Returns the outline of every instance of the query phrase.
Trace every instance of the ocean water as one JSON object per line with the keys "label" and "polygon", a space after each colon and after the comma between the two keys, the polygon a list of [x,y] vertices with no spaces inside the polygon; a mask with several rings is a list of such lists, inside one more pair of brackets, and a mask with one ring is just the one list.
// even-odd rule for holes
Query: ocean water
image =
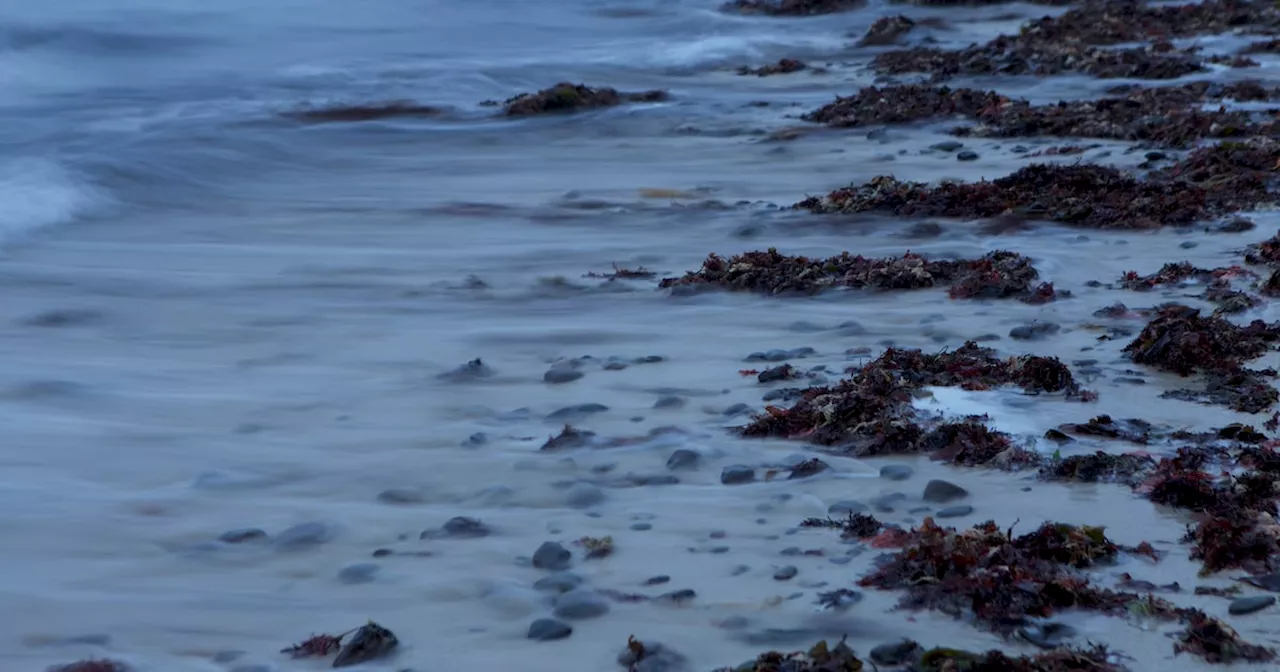
{"label": "ocean water", "polygon": [[[1012,146],[1045,147],[1058,140],[967,140],[982,158],[967,164],[925,148],[945,138],[945,124],[776,137],[805,111],[878,80],[853,42],[877,17],[898,12],[946,19],[927,33],[947,45],[985,39],[1051,9],[1015,4],[957,11],[884,6],[808,20],[723,15],[714,0],[413,0],[48,1],[0,3],[0,340],[0,414],[7,430],[0,471],[0,655],[6,670],[33,670],[94,655],[125,661],[142,671],[319,670],[320,661],[291,661],[277,651],[316,632],[341,632],[373,619],[398,633],[401,654],[368,670],[611,670],[629,635],[667,644],[699,671],[845,634],[858,651],[905,635],[930,645],[1031,651],[938,615],[893,612],[894,595],[873,593],[842,615],[814,613],[815,593],[851,585],[871,561],[827,532],[795,529],[836,502],[902,492],[915,504],[927,479],[945,478],[970,488],[975,513],[954,523],[1102,523],[1123,544],[1149,539],[1172,552],[1161,565],[1119,568],[1154,582],[1198,583],[1179,538],[1185,521],[1113,486],[1071,487],[1036,483],[1030,476],[951,469],[924,461],[827,458],[834,470],[809,480],[721,485],[725,465],[777,466],[813,452],[803,444],[735,439],[735,403],[759,411],[765,390],[738,372],[752,351],[813,347],[801,364],[838,371],[886,344],[940,349],[1037,320],[1059,322],[1064,331],[1041,342],[996,341],[999,350],[1096,360],[1099,404],[940,389],[929,405],[955,413],[990,412],[999,428],[1025,437],[1102,412],[1203,430],[1242,418],[1220,409],[1158,399],[1172,381],[1156,373],[1140,388],[1109,381],[1132,366],[1088,327],[1093,311],[1118,300],[1145,306],[1171,297],[1087,287],[1185,258],[1204,266],[1225,264],[1280,224],[1274,212],[1252,214],[1259,228],[1241,235],[1076,231],[1048,225],[993,237],[971,222],[946,222],[939,238],[911,239],[909,222],[870,217],[825,219],[777,207],[885,173],[924,181],[997,177],[1027,162]],[[790,299],[712,294],[673,298],[652,283],[583,277],[625,265],[677,276],[706,257],[772,246],[789,253],[964,254],[1009,248],[1032,256],[1044,276],[1077,297],[1047,305],[956,302],[935,291]],[[699,596],[687,604],[616,602],[557,643],[526,640],[529,623],[552,612],[528,560],[540,543],[608,535],[617,543],[612,558],[574,561],[573,570],[596,588],[651,595],[690,587]],[[671,91],[671,101],[564,116],[509,121],[481,103],[562,82]],[[1137,660],[1136,669],[1201,669],[1152,624],[1071,616],[1082,637],[1111,644]],[[281,116],[298,108],[396,99],[444,107],[440,118],[307,125]],[[1001,90],[1042,100],[1093,95],[1115,80],[1000,80]],[[622,445],[547,453],[537,449],[568,420]],[[759,78],[734,73],[787,56],[828,65],[828,73]],[[481,519],[493,532],[482,539],[418,539],[459,514]],[[704,464],[663,485],[668,455],[680,448],[700,451]],[[551,386],[542,377],[557,359],[585,357],[581,379]],[[1258,643],[1275,643],[1279,623],[1264,613],[1236,626]],[[1133,167],[1143,156],[1104,142],[1084,157]],[[476,381],[440,377],[479,357],[494,373]],[[302,523],[319,532],[309,545],[284,544],[280,532]],[[879,480],[879,467],[892,461],[916,468],[907,482]],[[269,539],[228,545],[220,534],[260,528]],[[1225,614],[1225,602],[1183,594],[1178,601]],[[883,519],[904,524],[920,521],[905,505]],[[786,548],[821,549],[823,555],[783,555]],[[654,408],[661,397],[680,397],[682,406]],[[787,582],[773,576],[789,564],[799,573]],[[1269,305],[1245,317],[1277,318]],[[1248,75],[1273,76],[1272,61]]]}

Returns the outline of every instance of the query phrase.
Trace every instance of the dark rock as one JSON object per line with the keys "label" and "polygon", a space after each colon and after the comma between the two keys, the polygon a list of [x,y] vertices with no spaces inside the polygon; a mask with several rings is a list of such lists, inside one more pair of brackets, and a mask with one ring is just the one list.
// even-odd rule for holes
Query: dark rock
{"label": "dark rock", "polygon": [[648,531],[652,529],[652,524],[647,522],[637,522],[630,525],[629,528],[634,531]]}
{"label": "dark rock", "polygon": [[646,580],[643,585],[648,586],[661,585],[669,582],[671,578],[667,575],[657,575]]}
{"label": "dark rock", "polygon": [[958,161],[976,161],[980,156],[975,152],[971,150],[962,150],[957,153],[956,157]]}
{"label": "dark rock", "polygon": [[584,418],[594,414],[608,411],[610,408],[602,404],[594,403],[585,403],[572,406],[565,407],[553,412],[546,417],[546,421],[563,422],[570,422]]}
{"label": "dark rock", "polygon": [[554,641],[569,637],[574,632],[570,625],[557,619],[543,618],[534,621],[530,626],[527,633],[527,639],[538,641]]}
{"label": "dark rock", "polygon": [[398,647],[398,639],[391,631],[371,621],[356,631],[341,649],[331,665],[335,668],[346,667],[384,658]]}
{"label": "dark rock", "polygon": [[792,467],[787,480],[806,478],[831,469],[829,465],[820,459],[812,458],[800,462]]}
{"label": "dark rock", "polygon": [[1058,333],[1061,329],[1059,325],[1055,323],[1036,323],[1029,325],[1025,325],[1013,328],[1009,333],[1009,337],[1015,340],[1039,340],[1051,335]]}
{"label": "dark rock", "polygon": [[1055,649],[1063,645],[1067,639],[1074,637],[1078,633],[1075,629],[1068,625],[1057,623],[1042,623],[1044,624],[1029,625],[1017,630],[1019,636],[1038,647],[1045,649]]}
{"label": "dark rock", "polygon": [[930,149],[946,152],[954,152],[961,149],[964,146],[962,142],[956,141],[943,141],[930,146]]}
{"label": "dark rock", "polygon": [[969,515],[974,512],[974,507],[965,504],[946,507],[939,510],[934,514],[937,518],[946,518],[961,517]]}
{"label": "dark rock", "polygon": [[879,476],[888,480],[897,481],[907,480],[913,475],[914,471],[909,465],[886,465],[880,469]]}
{"label": "dark rock", "polygon": [[581,371],[565,367],[554,367],[544,373],[543,379],[545,383],[552,384],[562,384],[572,382],[582,378],[586,375]]}
{"label": "dark rock", "polygon": [[348,584],[355,584],[368,583],[374,581],[380,568],[377,564],[371,563],[356,563],[342,568],[338,573],[338,578],[340,582]]}
{"label": "dark rock", "polygon": [[666,464],[667,468],[674,471],[679,470],[688,470],[697,468],[701,462],[701,456],[698,452],[688,449],[678,449],[669,456]]}
{"label": "dark rock", "polygon": [[732,485],[749,483],[755,480],[755,470],[750,467],[742,465],[734,465],[723,468],[721,476],[721,482],[725,485]]}
{"label": "dark rock", "polygon": [[385,490],[377,495],[377,501],[388,504],[420,504],[425,502],[426,498],[424,493],[415,489],[399,488]]}
{"label": "dark rock", "polygon": [[1254,613],[1260,611],[1269,607],[1276,603],[1276,597],[1271,595],[1263,595],[1240,598],[1232,601],[1227,609],[1230,615],[1245,615]]}
{"label": "dark rock", "polygon": [[1273,592],[1280,592],[1280,573],[1272,573],[1267,574],[1245,577],[1240,580],[1261,589]]}
{"label": "dark rock", "polygon": [[470,435],[467,439],[462,442],[462,447],[470,447],[472,448],[481,446],[488,443],[488,436],[483,432],[477,432]]}
{"label": "dark rock", "polygon": [[452,382],[463,382],[490,378],[496,374],[495,370],[483,363],[481,359],[477,358],[466,363],[453,370],[438,375],[437,378]]}
{"label": "dark rock", "polygon": [[469,517],[459,516],[450,519],[443,524],[439,530],[432,530],[424,531],[420,536],[421,540],[434,537],[469,538],[478,538],[487,536],[491,533],[491,529],[481,521]]}
{"label": "dark rock", "polygon": [[651,91],[639,93],[621,93],[608,87],[594,88],[579,84],[561,82],[549,88],[533,93],[521,94],[505,101],[505,116],[525,116],[555,113],[563,113],[616,106],[626,102],[656,102],[666,100],[668,95],[661,91]]}
{"label": "dark rock", "polygon": [[689,589],[682,589],[662,594],[657,599],[658,601],[676,604],[684,604],[696,598],[696,591]]}
{"label": "dark rock", "polygon": [[268,537],[266,532],[257,528],[240,528],[225,532],[218,537],[219,541],[230,544],[235,544],[256,541],[266,541]]}
{"label": "dark rock", "polygon": [[961,487],[943,480],[935,479],[927,483],[922,496],[924,501],[936,503],[944,503],[963,498],[968,496],[968,491]]}
{"label": "dark rock", "polygon": [[554,571],[566,570],[572,562],[572,553],[558,542],[544,542],[535,552],[532,558],[532,565],[536,568]]}
{"label": "dark rock", "polygon": [[633,645],[628,645],[617,658],[617,663],[630,672],[677,672],[687,669],[688,662],[685,657],[660,643],[651,641],[643,642],[636,640]]}
{"label": "dark rock", "polygon": [[798,573],[798,568],[792,565],[788,565],[778,569],[774,572],[773,577],[775,580],[784,581],[794,578]]}
{"label": "dark rock", "polygon": [[593,590],[585,588],[576,588],[559,596],[556,600],[553,614],[558,618],[577,620],[595,618],[607,614],[610,608],[608,603],[604,596]]}
{"label": "dark rock", "polygon": [[729,407],[722,411],[722,415],[730,417],[738,415],[750,414],[752,410],[750,406],[744,403],[738,403]]}

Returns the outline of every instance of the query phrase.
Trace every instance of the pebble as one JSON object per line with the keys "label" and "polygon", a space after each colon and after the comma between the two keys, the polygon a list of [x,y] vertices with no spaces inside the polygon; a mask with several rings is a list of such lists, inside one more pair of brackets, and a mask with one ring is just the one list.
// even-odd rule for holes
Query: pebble
{"label": "pebble", "polygon": [[637,522],[630,525],[629,528],[634,531],[648,531],[652,529],[652,524],[645,522]]}
{"label": "pebble", "polygon": [[487,536],[491,533],[491,529],[479,520],[469,517],[459,516],[450,519],[443,524],[439,531],[442,535],[454,538],[478,538]]}
{"label": "pebble", "polygon": [[936,503],[943,503],[963,498],[968,496],[968,491],[959,486],[944,480],[934,479],[927,483],[922,496],[925,501]]}
{"label": "pebble", "polygon": [[477,432],[470,435],[467,439],[462,442],[463,447],[478,447],[488,443],[488,437],[486,433],[482,432]]}
{"label": "pebble", "polygon": [[937,143],[930,146],[930,149],[947,152],[953,152],[960,149],[964,146],[962,142],[950,140]]}
{"label": "pebble", "polygon": [[657,575],[646,580],[643,585],[648,586],[660,585],[668,583],[671,578],[667,575]]}
{"label": "pebble", "polygon": [[608,411],[609,407],[602,404],[594,403],[587,403],[562,408],[557,410],[546,416],[546,421],[569,422],[580,420],[591,415]]}
{"label": "pebble", "polygon": [[598,487],[589,483],[578,482],[571,486],[565,493],[565,500],[567,505],[573,508],[587,508],[603,502],[605,498],[604,492]]}
{"label": "pebble", "polygon": [[1012,329],[1009,333],[1009,337],[1015,340],[1021,340],[1028,341],[1041,340],[1046,337],[1057,333],[1062,329],[1058,324],[1050,322],[1039,322],[1032,324],[1019,326]]}
{"label": "pebble", "polygon": [[969,515],[974,512],[974,507],[963,504],[946,507],[939,510],[934,514],[938,518],[948,518],[961,517]]}
{"label": "pebble", "polygon": [[910,466],[904,465],[886,465],[880,469],[879,476],[888,480],[897,481],[907,480],[913,475],[914,471]]}
{"label": "pebble", "polygon": [[1266,595],[1264,596],[1255,596],[1240,598],[1232,601],[1229,606],[1228,611],[1230,615],[1245,615],[1257,612],[1272,606],[1276,601],[1276,596]]}
{"label": "pebble", "polygon": [[684,604],[696,598],[697,594],[693,589],[682,589],[673,591],[658,596],[657,600],[664,602],[679,604]]}
{"label": "pebble", "polygon": [[723,468],[720,479],[722,484],[727,485],[745,484],[755,480],[755,469],[744,465],[733,465]]}
{"label": "pebble", "polygon": [[907,494],[900,492],[894,492],[878,496],[872,500],[871,505],[878,511],[888,513],[895,511],[893,504],[903,501],[907,499]]}
{"label": "pebble", "polygon": [[686,470],[693,469],[699,466],[701,462],[701,456],[698,452],[688,449],[678,449],[671,454],[666,463],[667,468],[671,470]]}
{"label": "pebble", "polygon": [[290,527],[281,532],[275,539],[276,546],[281,550],[292,551],[305,549],[320,545],[332,539],[334,532],[329,526],[319,522],[307,522]]}
{"label": "pebble", "polygon": [[559,618],[577,620],[593,618],[605,615],[609,610],[609,604],[601,594],[593,590],[585,588],[576,588],[561,595],[556,601],[554,609],[554,615]]}
{"label": "pebble", "polygon": [[575,369],[560,367],[554,367],[544,373],[543,379],[545,383],[552,384],[562,384],[575,381],[584,377],[584,373]]}
{"label": "pebble", "polygon": [[373,563],[356,563],[342,568],[338,573],[338,578],[342,583],[351,584],[357,584],[368,583],[374,581],[378,572],[380,571],[380,566]]}
{"label": "pebble", "polygon": [[653,408],[656,409],[671,409],[680,408],[686,405],[686,400],[682,397],[671,395],[661,397],[654,403]]}
{"label": "pebble", "polygon": [[798,573],[798,568],[792,565],[787,565],[775,571],[773,575],[774,580],[785,581],[795,577]]}
{"label": "pebble", "polygon": [[745,403],[738,403],[729,407],[722,411],[722,415],[731,417],[732,416],[747,414],[752,413],[752,408]]}
{"label": "pebble", "polygon": [[255,541],[263,541],[267,540],[268,536],[266,532],[257,528],[239,528],[225,532],[217,538],[218,540],[229,544],[234,544]]}
{"label": "pebble", "polygon": [[415,489],[403,488],[395,488],[386,490],[377,495],[377,501],[388,504],[420,504],[425,502],[426,498],[424,493]]}
{"label": "pebble", "polygon": [[976,161],[980,156],[975,152],[971,150],[963,150],[957,153],[957,161]]}
{"label": "pebble", "polygon": [[582,585],[585,581],[581,576],[567,571],[560,571],[540,579],[532,585],[537,590],[558,593],[566,593]]}
{"label": "pebble", "polygon": [[532,557],[532,565],[536,568],[554,571],[566,570],[570,565],[572,560],[572,553],[560,543],[547,541],[543,543],[535,552]]}
{"label": "pebble", "polygon": [[859,513],[867,511],[869,508],[866,504],[853,500],[842,500],[831,504],[828,508],[828,513],[834,515],[846,515],[852,513]]}
{"label": "pebble", "polygon": [[569,637],[574,632],[570,625],[560,620],[548,618],[534,620],[528,629],[527,638],[536,641],[554,641]]}

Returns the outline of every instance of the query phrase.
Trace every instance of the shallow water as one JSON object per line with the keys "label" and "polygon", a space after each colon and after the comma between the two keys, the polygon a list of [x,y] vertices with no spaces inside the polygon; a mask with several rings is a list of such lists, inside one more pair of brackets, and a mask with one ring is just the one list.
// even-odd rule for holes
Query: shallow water
{"label": "shallow water", "polygon": [[[1064,328],[1043,342],[996,341],[999,350],[1097,360],[1097,406],[1012,394],[938,390],[929,405],[954,413],[989,412],[1000,429],[1027,436],[1101,412],[1200,430],[1240,419],[1221,409],[1158,399],[1171,381],[1150,371],[1142,387],[1111,382],[1133,365],[1119,356],[1125,340],[1098,342],[1092,312],[1117,300],[1143,307],[1168,298],[1085,286],[1182,259],[1214,267],[1278,228],[1276,213],[1256,214],[1257,230],[1240,235],[1078,231],[1049,226],[1001,236],[981,235],[977,223],[945,222],[940,238],[910,239],[908,221],[803,216],[773,207],[885,172],[922,181],[1000,176],[1028,162],[1011,147],[1043,148],[1063,141],[966,140],[982,157],[971,164],[925,148],[945,138],[945,125],[813,133],[785,142],[769,138],[806,110],[872,82],[865,51],[848,46],[887,6],[822,19],[770,20],[720,15],[712,2],[562,0],[512,12],[510,3],[383,0],[357,8],[337,1],[250,3],[61,0],[0,7],[0,277],[9,291],[0,309],[0,413],[9,433],[0,480],[3,626],[0,654],[22,670],[99,654],[148,670],[317,669],[276,652],[314,632],[338,632],[372,618],[396,631],[405,648],[397,659],[369,669],[608,670],[629,635],[665,642],[702,670],[843,633],[859,651],[900,636],[956,647],[1015,646],[937,615],[890,612],[895,595],[872,593],[841,617],[814,614],[814,594],[856,581],[876,552],[832,563],[851,549],[829,532],[794,529],[835,502],[903,491],[911,503],[882,518],[907,524],[926,480],[943,477],[971,489],[975,513],[955,524],[989,520],[1029,530],[1043,520],[1106,524],[1119,543],[1162,542],[1171,555],[1159,565],[1117,568],[1153,582],[1198,583],[1179,538],[1185,521],[1112,486],[1072,487],[918,461],[826,458],[836,469],[812,479],[721,486],[724,465],[777,466],[810,449],[798,443],[738,440],[723,429],[746,421],[723,411],[739,402],[759,410],[765,389],[738,373],[750,352],[810,346],[832,375],[885,344],[938,349],[1042,319]],[[788,299],[710,294],[673,298],[647,281],[606,281],[582,275],[641,265],[668,276],[696,268],[704,256],[771,246],[789,253],[962,254],[1009,248],[1032,256],[1045,277],[1077,298],[1045,305],[949,301],[941,291]],[[616,555],[574,565],[593,586],[652,595],[689,587],[699,594],[689,605],[614,604],[606,617],[578,622],[569,640],[538,644],[524,639],[530,621],[550,612],[526,559],[545,540],[570,540],[612,534]],[[565,81],[673,92],[672,102],[527,121],[494,120],[480,102]],[[452,107],[444,119],[307,126],[278,118],[301,105],[395,99]],[[1173,657],[1162,628],[1073,616],[1083,638],[1110,643],[1138,660],[1134,669],[1200,669],[1197,660]],[[537,449],[563,422],[550,413],[589,402],[609,409],[572,421],[604,438],[647,436],[624,446],[546,454]],[[962,12],[907,10],[953,19],[936,37],[968,43],[1017,24],[992,17],[1058,11],[1014,5]],[[220,544],[222,532],[251,526],[273,535],[306,521],[325,524],[323,544],[289,552],[276,543]],[[1038,100],[1091,94],[1119,82],[1061,78],[999,83]],[[674,449],[698,449],[707,462],[672,485],[618,487],[626,474],[660,475]],[[788,56],[832,63],[830,74],[740,78],[731,71]],[[484,539],[417,539],[456,514],[482,518],[495,532]],[[552,360],[588,356],[584,378],[560,386],[542,382]],[[1276,643],[1276,618],[1265,613],[1231,622],[1256,643]],[[437,377],[478,356],[497,373],[485,380],[450,382]],[[589,508],[568,507],[569,483],[598,483],[605,498]],[[1105,142],[1084,156],[1134,167],[1143,157]],[[374,581],[350,586],[337,578],[344,566],[377,562]],[[909,462],[917,473],[904,483],[876,477],[885,462]],[[1226,602],[1181,594],[1177,601],[1224,615]],[[398,487],[418,501],[386,505],[377,495]],[[664,360],[606,371],[604,363],[656,356]],[[370,558],[378,547],[432,554]],[[823,557],[780,555],[784,548],[822,549]],[[788,583],[771,578],[785,564],[800,570]],[[656,399],[675,394],[683,407],[654,409]],[[658,573],[672,576],[665,586],[640,586]],[[1280,317],[1269,305],[1245,317]]]}

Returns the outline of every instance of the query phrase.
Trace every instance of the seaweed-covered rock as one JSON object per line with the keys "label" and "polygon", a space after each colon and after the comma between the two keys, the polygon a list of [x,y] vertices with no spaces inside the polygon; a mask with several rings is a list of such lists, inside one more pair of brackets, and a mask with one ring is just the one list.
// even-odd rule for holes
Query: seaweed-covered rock
{"label": "seaweed-covered rock", "polygon": [[861,8],[866,5],[866,0],[732,0],[721,6],[722,11],[745,14],[755,14],[773,16],[808,16],[828,14],[849,11]]}
{"label": "seaweed-covered rock", "polygon": [[753,68],[743,67],[738,70],[738,74],[743,75],[753,75],[762,77],[780,74],[788,74],[808,69],[809,66],[805,63],[795,59],[784,58],[775,63],[757,68]]}
{"label": "seaweed-covered rock", "polygon": [[1179,305],[1164,306],[1156,318],[1149,323],[1137,338],[1123,349],[1135,362],[1150,365],[1186,376],[1197,371],[1218,371],[1236,369],[1241,361],[1255,358],[1266,352],[1280,337],[1280,324],[1269,325],[1257,319],[1243,328],[1218,317],[1202,317],[1199,310]]}
{"label": "seaweed-covered rock", "polygon": [[896,43],[901,37],[915,28],[916,22],[903,15],[881,17],[875,21],[864,35],[857,43],[858,46],[882,46]]}
{"label": "seaweed-covered rock", "polygon": [[654,102],[666,100],[668,96],[665,92],[658,90],[639,93],[621,93],[611,88],[593,88],[583,85],[563,82],[535,93],[522,93],[504,102],[504,114],[508,116],[524,116],[575,111],[616,106],[626,102]]}
{"label": "seaweed-covered rock", "polygon": [[993,91],[922,85],[902,85],[886,87],[865,87],[853,96],[841,97],[821,108],[802,116],[805,120],[840,127],[848,127],[871,124],[898,124],[951,115],[975,117],[987,109],[1007,103],[1008,99]]}
{"label": "seaweed-covered rock", "polygon": [[699,270],[661,281],[660,287],[692,286],[707,287],[772,294],[811,293],[838,287],[857,289],[902,290],[948,285],[951,298],[1019,298],[1030,303],[1044,303],[1057,295],[1050,284],[1037,283],[1039,276],[1027,257],[1009,251],[997,251],[973,260],[932,260],[909,252],[901,257],[868,258],[846,252],[826,259],[783,255],[773,247],[766,251],[745,253],[726,259],[714,254],[708,256]]}

